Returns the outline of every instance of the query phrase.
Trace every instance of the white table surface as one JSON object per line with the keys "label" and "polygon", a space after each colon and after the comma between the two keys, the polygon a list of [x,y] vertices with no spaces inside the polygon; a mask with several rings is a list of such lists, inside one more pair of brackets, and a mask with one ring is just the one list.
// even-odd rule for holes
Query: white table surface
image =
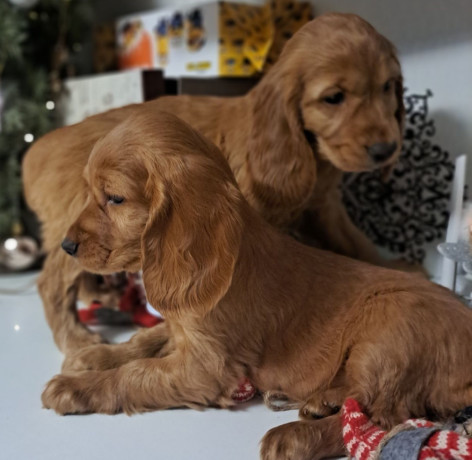
{"label": "white table surface", "polygon": [[[18,275],[0,275],[0,459],[28,460],[95,460],[131,460],[152,459],[173,460],[257,460],[260,440],[267,430],[280,424],[297,420],[297,411],[272,412],[259,401],[242,404],[231,410],[209,409],[200,412],[188,409],[177,409],[129,416],[121,414],[111,416],[98,414],[60,416],[49,410],[42,409],[40,395],[45,383],[60,370],[62,356],[55,346],[43,314],[42,305],[34,284],[34,274]],[[123,341],[133,332],[113,329],[110,333],[114,341]],[[10,292],[26,286],[30,286],[20,294]]]}

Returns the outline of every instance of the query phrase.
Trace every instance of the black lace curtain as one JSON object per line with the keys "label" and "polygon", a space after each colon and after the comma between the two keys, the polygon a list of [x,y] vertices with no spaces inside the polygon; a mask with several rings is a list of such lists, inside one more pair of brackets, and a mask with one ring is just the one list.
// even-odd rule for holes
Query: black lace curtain
{"label": "black lace curtain", "polygon": [[428,100],[433,94],[429,90],[423,95],[405,95],[406,121],[402,154],[389,180],[383,181],[379,171],[368,173],[346,175],[343,184],[343,194],[346,207],[353,221],[378,245],[384,247],[410,261],[421,262],[425,256],[424,245],[443,236],[448,222],[448,209],[451,184],[453,178],[454,166],[447,152],[433,142],[435,131],[434,121],[428,117]]}

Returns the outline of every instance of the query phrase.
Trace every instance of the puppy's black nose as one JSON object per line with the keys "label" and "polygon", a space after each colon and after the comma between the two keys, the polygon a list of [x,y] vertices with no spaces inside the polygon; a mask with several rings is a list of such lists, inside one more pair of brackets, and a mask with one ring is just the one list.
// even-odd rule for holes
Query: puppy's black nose
{"label": "puppy's black nose", "polygon": [[391,157],[398,147],[396,141],[391,143],[376,143],[366,148],[369,155],[376,163],[380,163],[385,161]]}
{"label": "puppy's black nose", "polygon": [[79,244],[67,238],[65,238],[62,242],[61,246],[63,250],[69,254],[69,255],[74,256],[77,252],[77,251]]}

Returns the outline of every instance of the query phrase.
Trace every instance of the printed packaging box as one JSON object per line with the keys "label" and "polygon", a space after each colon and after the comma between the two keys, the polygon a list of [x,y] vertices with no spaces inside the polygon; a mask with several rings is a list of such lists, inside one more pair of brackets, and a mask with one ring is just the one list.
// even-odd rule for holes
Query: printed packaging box
{"label": "printed packaging box", "polygon": [[273,41],[274,29],[270,5],[260,6],[222,2],[212,2],[174,9],[159,10],[122,17],[117,22],[117,39],[119,51],[119,65],[121,69],[141,67],[162,69],[166,77],[199,76],[206,77],[229,76],[251,76],[261,71]]}

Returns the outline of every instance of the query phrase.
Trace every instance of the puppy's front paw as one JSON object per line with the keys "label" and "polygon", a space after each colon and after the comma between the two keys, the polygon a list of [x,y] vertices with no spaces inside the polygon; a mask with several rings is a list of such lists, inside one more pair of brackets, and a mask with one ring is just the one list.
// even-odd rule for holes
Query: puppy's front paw
{"label": "puppy's front paw", "polygon": [[261,460],[312,460],[312,446],[308,445],[304,442],[306,439],[304,432],[305,427],[301,424],[304,422],[291,422],[272,429],[266,433],[261,442],[261,447],[260,452],[261,456]]}
{"label": "puppy's front paw", "polygon": [[64,415],[66,414],[83,413],[91,412],[87,405],[86,394],[83,394],[77,384],[77,379],[72,376],[58,375],[49,381],[41,397],[44,408],[55,410],[58,414]]}
{"label": "puppy's front paw", "polygon": [[116,367],[115,362],[113,358],[113,354],[110,349],[110,345],[99,344],[86,347],[82,349],[67,354],[62,365],[62,372],[86,371],[89,370],[104,370]]}
{"label": "puppy's front paw", "polygon": [[61,343],[60,348],[67,353],[71,353],[84,348],[87,347],[103,343],[106,343],[106,339],[101,336],[100,334],[91,332],[87,329],[85,327],[81,326],[68,332],[60,343]]}

